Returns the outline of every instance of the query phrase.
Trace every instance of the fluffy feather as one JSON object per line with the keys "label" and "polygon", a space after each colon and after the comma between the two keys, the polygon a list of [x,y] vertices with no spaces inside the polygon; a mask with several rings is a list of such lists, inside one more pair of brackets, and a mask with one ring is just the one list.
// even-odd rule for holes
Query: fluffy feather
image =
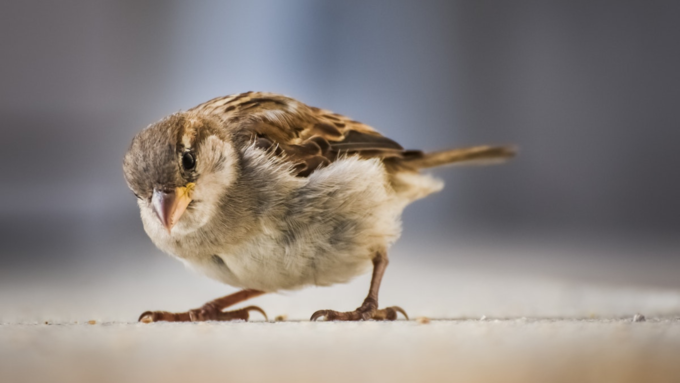
{"label": "fluffy feather", "polygon": [[[504,147],[482,147],[429,154],[405,150],[397,143],[364,124],[326,110],[311,107],[288,97],[267,93],[248,92],[215,99],[184,112],[177,113],[145,129],[134,140],[124,160],[124,171],[129,186],[137,196],[144,228],[157,247],[179,259],[192,269],[229,285],[268,292],[297,289],[309,285],[324,286],[348,281],[366,270],[377,253],[384,254],[400,235],[400,215],[405,205],[442,189],[442,181],[419,173],[418,169],[454,162],[484,159],[506,159],[512,152]],[[189,182],[195,183],[192,202],[171,231],[162,225],[149,202],[153,190],[182,186]],[[196,157],[196,169],[182,169],[181,156],[189,151]]]}

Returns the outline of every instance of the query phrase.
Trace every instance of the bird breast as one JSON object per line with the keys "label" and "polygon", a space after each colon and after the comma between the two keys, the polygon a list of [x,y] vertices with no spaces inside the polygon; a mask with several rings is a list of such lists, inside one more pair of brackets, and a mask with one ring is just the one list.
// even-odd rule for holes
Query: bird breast
{"label": "bird breast", "polygon": [[284,174],[279,170],[271,174],[272,166],[264,164],[258,168],[255,160],[249,172],[267,178],[267,183],[258,183],[259,202],[270,206],[264,211],[259,211],[257,222],[242,239],[234,243],[227,240],[221,248],[195,256],[190,256],[182,249],[176,248],[169,252],[176,255],[189,267],[212,278],[233,286],[267,291],[292,290],[309,285],[325,286],[345,282],[367,270],[376,251],[387,249],[400,236],[400,215],[404,205],[391,188],[383,164],[377,159],[366,160],[349,156],[315,172],[303,179]]}

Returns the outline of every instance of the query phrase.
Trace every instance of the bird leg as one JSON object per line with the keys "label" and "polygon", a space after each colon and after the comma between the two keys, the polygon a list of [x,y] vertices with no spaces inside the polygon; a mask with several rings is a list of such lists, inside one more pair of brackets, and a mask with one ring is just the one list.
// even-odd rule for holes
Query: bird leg
{"label": "bird leg", "polygon": [[384,252],[378,252],[373,259],[373,273],[369,292],[362,305],[354,311],[346,312],[339,312],[331,310],[321,310],[317,311],[312,315],[310,320],[314,321],[322,317],[329,321],[337,320],[340,321],[354,321],[374,319],[375,320],[396,320],[398,311],[408,319],[408,317],[404,310],[397,306],[388,307],[383,309],[378,309],[378,295],[382,278],[389,261]]}
{"label": "bird leg", "polygon": [[256,311],[260,313],[267,319],[266,313],[260,308],[256,306],[249,306],[238,310],[230,311],[221,311],[226,308],[254,297],[264,294],[266,292],[249,289],[245,289],[224,297],[219,298],[208,302],[199,308],[180,313],[173,313],[162,311],[149,311],[145,312],[140,316],[139,321],[145,323],[162,321],[173,322],[184,322],[207,321],[211,320],[215,321],[248,320],[250,311]]}

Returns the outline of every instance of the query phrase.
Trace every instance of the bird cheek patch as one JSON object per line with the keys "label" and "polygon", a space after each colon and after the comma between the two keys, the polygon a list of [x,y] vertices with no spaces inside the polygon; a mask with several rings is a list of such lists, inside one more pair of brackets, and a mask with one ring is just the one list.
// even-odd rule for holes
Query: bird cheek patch
{"label": "bird cheek patch", "polygon": [[203,174],[208,173],[218,173],[229,170],[228,168],[233,164],[235,157],[234,151],[231,145],[225,142],[216,136],[208,136],[203,142],[200,150],[203,160],[199,165],[199,173]]}

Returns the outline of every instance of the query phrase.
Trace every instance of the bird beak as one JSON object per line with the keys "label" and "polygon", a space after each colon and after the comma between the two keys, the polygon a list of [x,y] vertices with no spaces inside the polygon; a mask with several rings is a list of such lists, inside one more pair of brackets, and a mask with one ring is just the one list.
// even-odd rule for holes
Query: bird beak
{"label": "bird beak", "polygon": [[178,221],[192,200],[191,196],[193,191],[194,185],[193,183],[189,183],[186,187],[178,187],[171,191],[154,190],[152,198],[152,205],[161,222],[170,234],[172,228]]}

